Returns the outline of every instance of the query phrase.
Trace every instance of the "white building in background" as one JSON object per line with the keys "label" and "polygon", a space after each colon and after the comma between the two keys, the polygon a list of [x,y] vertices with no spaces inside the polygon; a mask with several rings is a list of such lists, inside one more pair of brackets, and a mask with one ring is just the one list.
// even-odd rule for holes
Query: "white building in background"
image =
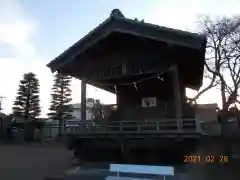
{"label": "white building in background", "polygon": [[[91,108],[95,105],[93,104],[97,101],[95,99],[91,98],[87,98],[86,107],[86,118],[87,120],[91,120],[92,119],[92,115]],[[81,103],[77,103],[75,104],[71,104],[73,108],[72,116],[74,117],[74,120],[80,120],[81,118]]]}
{"label": "white building in background", "polygon": [[217,122],[218,120],[217,115],[217,111],[219,108],[217,103],[210,103],[208,104],[198,104],[196,110],[196,118],[201,122]]}
{"label": "white building in background", "polygon": [[[56,137],[58,134],[59,129],[58,128],[59,121],[57,120],[49,120],[46,122],[48,126],[46,126],[43,130],[43,137]],[[72,113],[73,119],[69,119],[66,121],[66,125],[67,127],[71,127],[76,126],[77,122],[81,120],[81,103],[77,103],[75,104],[71,104],[73,108],[73,112]],[[87,98],[86,106],[86,116],[87,120],[91,120],[92,118],[91,108],[93,107],[96,100],[95,100],[91,98]]]}

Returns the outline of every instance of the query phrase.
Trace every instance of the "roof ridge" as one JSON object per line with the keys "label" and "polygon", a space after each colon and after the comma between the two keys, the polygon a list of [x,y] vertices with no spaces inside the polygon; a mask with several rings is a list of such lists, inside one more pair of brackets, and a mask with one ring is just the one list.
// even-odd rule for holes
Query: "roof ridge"
{"label": "roof ridge", "polygon": [[143,25],[146,25],[154,27],[159,28],[166,30],[170,30],[175,31],[179,33],[184,33],[189,35],[193,37],[196,36],[202,37],[204,36],[198,33],[192,32],[190,32],[185,30],[175,29],[177,28],[172,28],[164,26],[159,26],[161,25],[146,22],[143,20],[140,21],[136,18],[132,19],[130,18],[126,18],[120,10],[116,8],[117,9],[113,9],[110,14],[110,17],[118,19],[121,19],[129,21]]}
{"label": "roof ridge", "polygon": [[193,37],[197,37],[196,36],[200,37],[204,37],[204,36],[198,33],[192,32],[187,31],[174,28],[163,26],[161,26],[157,24],[150,23],[143,21],[144,20],[139,21],[135,18],[136,19],[125,18],[123,19],[133,23],[137,23],[143,25],[149,26],[157,28],[161,28],[163,30],[167,30],[167,31],[171,30],[176,32],[179,33],[183,33],[187,35],[189,35]]}

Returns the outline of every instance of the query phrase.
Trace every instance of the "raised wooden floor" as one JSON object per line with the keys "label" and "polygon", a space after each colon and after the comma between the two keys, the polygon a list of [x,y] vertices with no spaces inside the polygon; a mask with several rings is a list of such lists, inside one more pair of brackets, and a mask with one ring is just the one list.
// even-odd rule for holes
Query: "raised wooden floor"
{"label": "raised wooden floor", "polygon": [[78,123],[75,127],[68,128],[67,135],[72,135],[77,136],[80,138],[100,137],[104,137],[108,136],[114,138],[115,136],[124,135],[124,137],[132,138],[134,137],[139,138],[143,138],[147,136],[157,137],[162,136],[171,138],[175,138],[179,136],[192,137],[198,136],[202,133],[201,129],[195,119],[182,119],[182,127],[179,127],[176,119],[162,119],[160,120],[149,120],[138,122],[140,121],[124,121],[110,122],[106,122],[95,124],[91,121],[87,121]]}
{"label": "raised wooden floor", "polygon": [[160,120],[139,122],[135,121],[125,121],[102,123],[97,125],[92,123],[91,121],[87,121],[79,123],[78,126],[74,127],[66,134],[70,143],[70,149],[73,149],[75,156],[83,162],[99,161],[102,162],[125,163],[130,164],[134,163],[145,164],[157,164],[161,162],[165,164],[178,163],[183,163],[183,156],[187,154],[194,149],[196,141],[201,137],[202,133],[195,120],[196,119],[182,119],[182,128],[179,128],[176,119],[162,119]]}

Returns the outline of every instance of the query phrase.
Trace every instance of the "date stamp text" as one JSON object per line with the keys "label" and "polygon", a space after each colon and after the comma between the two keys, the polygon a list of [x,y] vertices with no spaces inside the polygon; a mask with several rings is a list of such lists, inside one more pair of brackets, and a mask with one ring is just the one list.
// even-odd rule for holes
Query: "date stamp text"
{"label": "date stamp text", "polygon": [[190,156],[184,156],[184,163],[218,163],[225,164],[229,162],[229,157],[224,155],[222,156],[216,156],[212,155],[206,156],[188,155]]}

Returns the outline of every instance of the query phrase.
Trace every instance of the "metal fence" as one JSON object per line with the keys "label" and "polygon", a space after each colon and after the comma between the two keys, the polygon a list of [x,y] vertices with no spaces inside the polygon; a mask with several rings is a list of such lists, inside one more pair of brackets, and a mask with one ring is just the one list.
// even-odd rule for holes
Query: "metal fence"
{"label": "metal fence", "polygon": [[[42,130],[42,137],[45,138],[53,138],[57,136],[58,136],[59,132],[59,126],[57,125],[45,125],[43,129]],[[69,124],[71,125],[67,124],[66,126],[65,133],[71,133],[74,127],[76,127],[79,125],[76,123],[72,123],[74,124]]]}
{"label": "metal fence", "polygon": [[230,120],[228,121],[223,123],[217,122],[202,122],[201,124],[202,130],[207,134],[205,135],[214,136],[220,136],[222,135],[230,137],[237,137],[235,136],[240,135],[240,129],[239,122],[238,122],[235,120]]}

